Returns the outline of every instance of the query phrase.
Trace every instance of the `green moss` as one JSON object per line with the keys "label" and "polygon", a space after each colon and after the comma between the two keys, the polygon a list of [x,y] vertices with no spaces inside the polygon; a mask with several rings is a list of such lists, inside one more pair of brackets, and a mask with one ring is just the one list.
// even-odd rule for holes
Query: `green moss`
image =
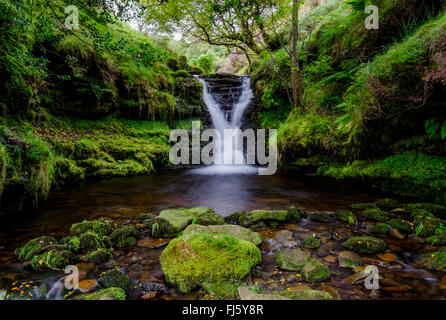
{"label": "green moss", "polygon": [[19,249],[19,259],[28,260],[32,258],[35,254],[41,253],[47,249],[57,244],[57,240],[51,237],[43,236],[33,239]]}
{"label": "green moss", "polygon": [[195,223],[201,225],[221,225],[225,223],[224,218],[220,215],[214,212],[206,212],[201,214],[196,218]]}
{"label": "green moss", "polygon": [[85,256],[85,260],[88,261],[94,262],[96,264],[101,264],[113,258],[113,256],[112,252],[108,249],[99,249],[89,253]]}
{"label": "green moss", "polygon": [[419,220],[417,225],[415,229],[418,236],[425,238],[430,237],[436,235],[438,229],[439,230],[440,229],[442,224],[443,224],[442,220],[435,218],[425,218],[427,219]]}
{"label": "green moss", "polygon": [[431,269],[439,271],[446,272],[446,251],[436,251],[438,252],[429,253],[421,255],[417,262],[421,264],[425,267]]}
{"label": "green moss", "polygon": [[373,229],[372,228],[372,233],[381,234],[388,234],[390,232],[390,228],[388,224],[386,223],[377,223]]}
{"label": "green moss", "polygon": [[310,236],[309,237],[305,237],[302,241],[302,245],[305,247],[312,249],[316,249],[320,247],[320,242],[317,238]]}
{"label": "green moss", "polygon": [[308,254],[301,250],[297,249],[282,248],[277,255],[275,263],[280,269],[288,271],[300,271],[305,265],[308,262],[309,258]]}
{"label": "green moss", "polygon": [[386,198],[374,202],[375,205],[381,209],[385,210],[389,210],[397,208],[399,206],[399,202],[395,200]]}
{"label": "green moss", "polygon": [[130,277],[122,273],[118,270],[114,270],[106,271],[98,280],[99,283],[105,288],[119,288],[123,290],[128,294],[132,289],[132,282]]}
{"label": "green moss", "polygon": [[387,220],[388,220],[389,215],[388,212],[384,211],[380,209],[374,208],[376,209],[368,209],[363,212],[364,217],[367,219],[375,221],[383,222]]}
{"label": "green moss", "polygon": [[238,291],[238,287],[239,287],[245,284],[240,281],[205,281],[201,283],[202,291],[206,295],[204,299],[232,300],[235,300]]}
{"label": "green moss", "polygon": [[113,287],[109,288],[108,288],[100,290],[100,291],[89,294],[83,294],[75,297],[74,300],[125,300],[126,298],[126,294],[124,290],[120,288]]}
{"label": "green moss", "polygon": [[434,235],[427,238],[426,241],[428,243],[432,245],[439,246],[445,246],[446,244],[446,231],[444,230],[443,230],[438,233]]}
{"label": "green moss", "polygon": [[293,300],[300,300],[304,301],[309,300],[333,300],[333,298],[329,293],[321,291],[313,290],[284,290],[280,291],[274,292],[282,296],[284,296]]}
{"label": "green moss", "polygon": [[388,224],[393,228],[396,229],[401,232],[408,234],[412,232],[413,230],[412,225],[408,222],[402,219],[393,219],[389,221],[388,220]]}
{"label": "green moss", "polygon": [[53,270],[63,270],[66,266],[70,264],[73,258],[72,252],[66,250],[56,249],[52,249],[42,254],[34,256],[31,261],[31,266],[36,270],[40,270],[46,267]]}
{"label": "green moss", "polygon": [[125,225],[117,228],[116,230],[111,233],[110,237],[112,244],[118,247],[123,247],[133,243],[136,241],[136,231],[134,227]]}
{"label": "green moss", "polygon": [[377,207],[376,204],[372,203],[356,203],[351,205],[351,208],[357,210],[361,210],[372,209]]}
{"label": "green moss", "polygon": [[306,282],[322,282],[328,280],[330,277],[330,272],[327,266],[320,262],[312,259],[309,259],[308,263],[301,269],[302,274]]}
{"label": "green moss", "polygon": [[70,229],[70,234],[74,236],[79,236],[84,233],[88,231],[90,231],[95,233],[101,236],[105,236],[110,234],[111,233],[113,229],[113,225],[111,224],[95,220],[97,221],[84,221],[81,223],[77,223],[72,225]]}
{"label": "green moss", "polygon": [[355,225],[357,222],[357,218],[355,214],[353,212],[344,210],[340,210],[337,214],[339,219],[344,222],[351,225]]}
{"label": "green moss", "polygon": [[343,246],[348,249],[360,254],[371,254],[383,251],[388,247],[385,241],[377,238],[366,236],[361,236],[359,237],[353,237],[347,240],[343,244]]}
{"label": "green moss", "polygon": [[[281,223],[292,220],[297,221],[301,218],[300,217],[298,210],[294,208],[287,210],[255,210],[245,213],[241,213],[237,214],[237,222],[241,225],[245,227],[249,227],[261,222],[266,223],[279,222]],[[231,217],[235,217],[234,215]]]}
{"label": "green moss", "polygon": [[445,219],[446,219],[446,207],[441,205],[434,204],[428,203],[417,203],[415,204],[410,204],[406,205],[406,208],[412,211],[412,214],[416,209],[420,209],[425,210],[431,213],[440,218]]}
{"label": "green moss", "polygon": [[80,237],[74,237],[69,240],[68,244],[68,248],[74,252],[79,252],[84,251],[93,250],[106,247],[105,246],[104,241],[96,233],[89,231],[88,231],[78,236]]}
{"label": "green moss", "polygon": [[214,281],[241,280],[250,272],[251,268],[261,262],[261,252],[255,245],[250,242],[221,234],[193,233],[188,235],[184,235],[171,241],[162,253],[160,258],[162,269],[168,282],[177,285],[182,292],[188,292],[194,288],[201,285],[205,281]]}
{"label": "green moss", "polygon": [[184,235],[195,233],[225,234],[236,238],[245,240],[250,242],[257,246],[261,245],[263,241],[262,235],[258,233],[242,227],[237,225],[232,225],[228,224],[224,225],[214,225],[204,226],[196,224],[192,224],[187,227],[183,232]]}

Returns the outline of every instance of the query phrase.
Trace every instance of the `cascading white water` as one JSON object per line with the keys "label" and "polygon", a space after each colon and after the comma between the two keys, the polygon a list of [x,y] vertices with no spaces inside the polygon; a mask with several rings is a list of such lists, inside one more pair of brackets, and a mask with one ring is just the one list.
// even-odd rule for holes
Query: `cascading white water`
{"label": "cascading white water", "polygon": [[[211,116],[213,126],[220,134],[224,141],[221,141],[222,149],[222,154],[216,154],[215,157],[221,157],[221,161],[224,163],[232,163],[232,156],[239,156],[244,159],[242,146],[237,146],[231,142],[233,142],[233,136],[228,136],[224,135],[224,129],[240,129],[244,112],[251,102],[251,101],[254,96],[250,84],[250,78],[248,77],[243,78],[241,95],[237,102],[232,106],[230,121],[228,121],[228,115],[222,109],[220,105],[213,96],[209,89],[210,89],[208,84],[205,80],[195,76],[203,85],[203,99]],[[215,164],[206,167],[194,170],[195,173],[204,174],[234,174],[241,173],[246,174],[257,173],[257,169],[253,166],[236,164]],[[224,145],[232,145],[232,150],[225,150]]]}

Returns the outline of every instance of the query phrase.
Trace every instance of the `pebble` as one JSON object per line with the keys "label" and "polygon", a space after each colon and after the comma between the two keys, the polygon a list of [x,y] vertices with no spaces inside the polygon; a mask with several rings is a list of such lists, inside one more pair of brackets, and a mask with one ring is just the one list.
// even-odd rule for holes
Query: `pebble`
{"label": "pebble", "polygon": [[387,253],[383,254],[379,254],[377,255],[380,260],[387,262],[392,262],[396,260],[397,258],[396,256],[390,253]]}
{"label": "pebble", "polygon": [[86,279],[88,280],[83,280],[78,283],[78,289],[83,293],[87,293],[92,291],[98,287],[98,281],[97,281],[93,279]]}
{"label": "pebble", "polygon": [[440,289],[445,290],[446,290],[446,276],[443,276],[440,283]]}
{"label": "pebble", "polygon": [[390,235],[396,238],[401,240],[405,239],[405,235],[401,233],[401,232],[396,229],[392,229],[390,232]]}

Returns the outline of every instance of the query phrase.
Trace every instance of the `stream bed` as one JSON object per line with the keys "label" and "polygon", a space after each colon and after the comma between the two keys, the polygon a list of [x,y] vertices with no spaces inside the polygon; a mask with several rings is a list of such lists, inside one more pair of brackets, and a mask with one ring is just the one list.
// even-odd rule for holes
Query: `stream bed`
{"label": "stream bed", "polygon": [[[337,256],[343,249],[342,242],[351,236],[369,234],[371,225],[364,221],[352,228],[336,218],[335,211],[348,208],[352,203],[371,202],[389,196],[375,190],[307,179],[288,173],[279,173],[273,176],[261,176],[253,174],[202,174],[195,169],[189,170],[168,170],[147,176],[91,181],[75,186],[67,186],[58,191],[53,191],[48,200],[40,203],[39,208],[11,221],[2,221],[0,228],[0,289],[10,287],[12,283],[32,280],[46,281],[50,287],[64,276],[63,272],[32,272],[19,262],[14,250],[34,238],[45,235],[57,238],[65,236],[73,223],[105,217],[124,223],[132,222],[143,213],[157,213],[166,208],[208,206],[225,217],[234,212],[258,209],[282,209],[294,205],[306,213],[298,223],[288,223],[260,232],[265,240],[262,246],[262,262],[250,276],[249,283],[267,291],[305,289],[336,291],[340,299],[445,299],[443,273],[423,269],[413,263],[413,256],[419,253],[429,252],[429,248],[415,238],[407,237],[403,240],[387,235],[378,236],[387,242],[388,248],[383,254],[361,255],[365,265],[376,265],[380,273],[380,289],[372,291],[365,288],[364,283],[352,284],[353,270],[339,267]],[[165,282],[158,258],[170,239],[139,239],[138,244],[115,250],[113,259],[118,267],[124,269],[134,282],[146,282],[157,283],[165,289],[150,298],[159,299],[199,299],[204,297],[198,290],[183,295]],[[276,239],[287,237],[291,247],[301,247],[300,240],[312,234],[321,238],[321,246],[318,250],[303,249],[328,266],[331,273],[331,279],[324,283],[311,284],[300,280],[296,273],[277,270],[274,259],[280,247]],[[323,212],[328,218],[328,222],[311,221],[308,217],[312,212]],[[97,270],[92,266],[87,266],[83,277],[88,279],[97,277]],[[410,200],[392,196],[403,203]],[[319,237],[330,232],[330,237]]]}

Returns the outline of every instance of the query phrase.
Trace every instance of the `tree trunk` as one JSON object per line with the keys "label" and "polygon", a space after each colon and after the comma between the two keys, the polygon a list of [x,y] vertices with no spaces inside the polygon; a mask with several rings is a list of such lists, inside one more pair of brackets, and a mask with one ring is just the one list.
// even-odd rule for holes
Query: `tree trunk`
{"label": "tree trunk", "polygon": [[298,108],[301,104],[301,71],[299,66],[298,45],[299,32],[298,28],[299,26],[298,21],[299,5],[299,0],[293,0],[292,9],[292,27],[289,44],[290,48],[291,79],[292,91],[292,104],[293,108]]}

